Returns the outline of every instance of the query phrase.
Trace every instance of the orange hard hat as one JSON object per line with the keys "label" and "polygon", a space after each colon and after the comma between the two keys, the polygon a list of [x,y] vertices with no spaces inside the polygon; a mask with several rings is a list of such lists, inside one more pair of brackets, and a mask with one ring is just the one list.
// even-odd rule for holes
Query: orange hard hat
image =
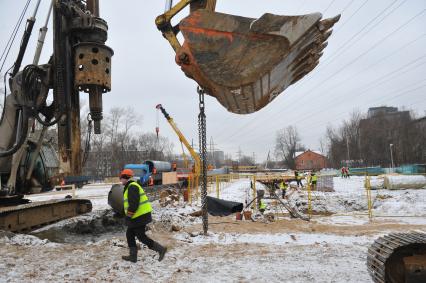
{"label": "orange hard hat", "polygon": [[122,170],[119,177],[122,178],[129,179],[134,176],[134,174],[133,170],[129,169],[125,169],[123,170]]}

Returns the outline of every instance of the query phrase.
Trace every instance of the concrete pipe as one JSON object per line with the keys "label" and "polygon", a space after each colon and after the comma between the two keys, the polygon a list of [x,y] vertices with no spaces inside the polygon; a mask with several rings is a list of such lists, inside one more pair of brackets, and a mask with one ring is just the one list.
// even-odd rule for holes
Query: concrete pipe
{"label": "concrete pipe", "polygon": [[110,205],[114,212],[122,216],[124,216],[123,191],[124,187],[124,186],[120,184],[114,184],[111,188],[108,195],[108,204]]}

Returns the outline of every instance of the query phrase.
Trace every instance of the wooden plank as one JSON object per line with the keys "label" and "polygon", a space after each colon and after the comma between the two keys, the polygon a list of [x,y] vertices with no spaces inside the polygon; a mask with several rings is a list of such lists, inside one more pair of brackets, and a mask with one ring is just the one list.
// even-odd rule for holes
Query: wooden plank
{"label": "wooden plank", "polygon": [[174,184],[178,182],[177,173],[178,172],[163,172],[162,175],[162,184]]}

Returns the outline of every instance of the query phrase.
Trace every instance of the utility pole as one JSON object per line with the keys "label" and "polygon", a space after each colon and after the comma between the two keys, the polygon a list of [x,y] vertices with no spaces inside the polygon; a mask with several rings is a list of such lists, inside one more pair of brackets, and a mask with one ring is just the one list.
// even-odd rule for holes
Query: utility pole
{"label": "utility pole", "polygon": [[265,165],[265,169],[268,169],[268,164],[270,156],[270,150],[268,150],[268,153]]}
{"label": "utility pole", "polygon": [[237,153],[238,159],[239,164],[241,161],[242,152],[240,146]]}

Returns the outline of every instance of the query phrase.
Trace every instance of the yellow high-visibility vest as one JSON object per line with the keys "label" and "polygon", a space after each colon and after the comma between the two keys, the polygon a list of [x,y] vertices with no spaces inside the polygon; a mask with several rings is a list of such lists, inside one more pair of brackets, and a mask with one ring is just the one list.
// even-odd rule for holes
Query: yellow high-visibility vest
{"label": "yellow high-visibility vest", "polygon": [[287,184],[286,183],[282,181],[280,184],[280,188],[283,190],[286,190],[287,186]]}
{"label": "yellow high-visibility vest", "polygon": [[150,202],[149,201],[147,196],[143,189],[138,183],[133,181],[126,189],[123,195],[125,216],[126,215],[127,215],[129,205],[128,200],[128,187],[131,186],[136,186],[139,190],[139,197],[140,195],[139,203],[139,207],[131,218],[132,219],[136,218],[140,216],[148,213],[152,211],[152,207]]}
{"label": "yellow high-visibility vest", "polygon": [[317,175],[312,175],[312,181],[317,181]]}

